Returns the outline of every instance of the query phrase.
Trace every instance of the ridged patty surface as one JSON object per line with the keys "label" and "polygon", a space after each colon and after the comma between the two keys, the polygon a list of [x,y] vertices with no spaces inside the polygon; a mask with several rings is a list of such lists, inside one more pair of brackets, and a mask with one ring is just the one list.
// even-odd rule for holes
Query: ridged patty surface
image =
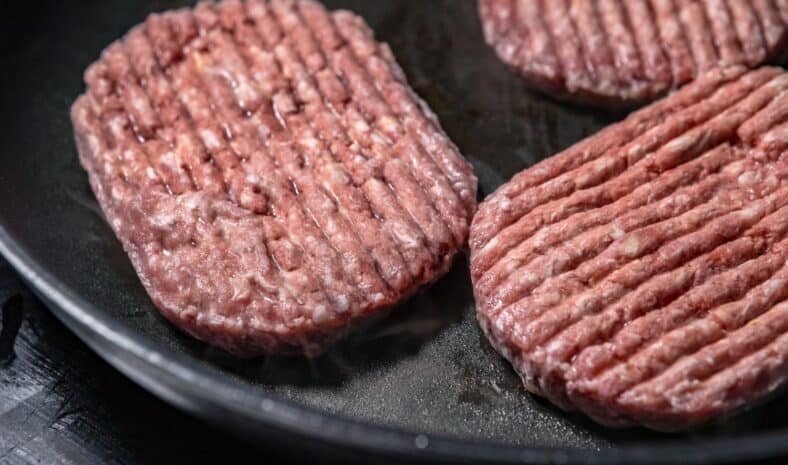
{"label": "ridged patty surface", "polygon": [[441,129],[436,117],[409,87],[388,46],[377,43],[363,19],[346,11],[329,12],[313,1],[227,1],[153,15],[109,47],[85,74],[88,91],[73,104],[72,116],[80,157],[102,208],[157,307],[176,324],[197,337],[241,355],[294,350],[314,355],[352,326],[390,306],[445,272],[455,253],[464,246],[475,205],[476,181],[473,171]]}
{"label": "ridged patty surface", "polygon": [[756,402],[785,384],[788,369],[788,75],[782,69],[732,67],[712,70],[673,94],[513,177],[481,204],[470,229],[471,269],[479,322],[495,348],[511,361],[529,389],[568,409],[580,409],[602,423],[620,425],[639,423],[657,429],[679,429]]}
{"label": "ridged patty surface", "polygon": [[479,0],[479,8],[486,39],[503,61],[512,67],[532,86],[560,98],[586,104],[626,106],[649,100],[683,84],[713,67],[736,65],[756,67],[768,62],[779,63],[785,57],[788,41],[788,0]]}

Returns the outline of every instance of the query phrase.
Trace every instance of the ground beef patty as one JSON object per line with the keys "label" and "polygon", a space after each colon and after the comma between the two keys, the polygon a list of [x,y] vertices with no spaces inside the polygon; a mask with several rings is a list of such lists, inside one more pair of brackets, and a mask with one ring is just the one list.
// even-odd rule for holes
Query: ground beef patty
{"label": "ground beef patty", "polygon": [[167,318],[196,337],[241,355],[293,350],[313,355],[348,329],[442,275],[464,242],[475,206],[476,180],[471,168],[443,132],[434,114],[410,89],[388,46],[377,43],[362,19],[346,11],[328,12],[312,1],[228,1],[149,16],[148,20],[108,47],[85,74],[88,91],[73,104],[72,117],[80,157],[102,208],[155,304]]}
{"label": "ground beef patty", "polygon": [[698,74],[720,65],[744,65],[756,67],[766,62],[776,62],[784,57],[788,40],[788,1],[782,0],[480,0],[479,6],[486,39],[495,49],[502,60],[517,70],[524,79],[535,87],[554,96],[580,103],[627,106],[651,99],[694,78]]}
{"label": "ground beef patty", "polygon": [[530,390],[567,409],[579,409],[602,423],[616,425],[639,423],[657,429],[677,429],[721,415],[762,398],[785,384],[788,368],[788,74],[780,69],[734,67],[709,71],[688,86],[519,174],[481,204],[470,231],[471,267],[480,324],[495,348],[510,360]]}

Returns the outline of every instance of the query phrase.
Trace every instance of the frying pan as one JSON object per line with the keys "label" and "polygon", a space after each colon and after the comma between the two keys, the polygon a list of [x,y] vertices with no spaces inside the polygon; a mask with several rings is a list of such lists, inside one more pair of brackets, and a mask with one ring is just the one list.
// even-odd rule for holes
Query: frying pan
{"label": "frying pan", "polygon": [[[0,158],[0,250],[60,319],[114,366],[151,391],[179,407],[260,442],[279,436],[311,450],[327,450],[357,459],[457,461],[484,463],[705,463],[788,457],[788,401],[784,396],[754,410],[689,433],[667,435],[639,429],[612,430],[597,426],[580,415],[565,413],[526,393],[513,370],[492,350],[476,326],[466,258],[460,258],[446,278],[395,309],[390,318],[342,342],[318,360],[271,357],[240,361],[180,333],[159,316],[145,293],[121,247],[102,218],[77,158],[67,109],[82,89],[81,73],[103,48],[151,12],[183,5],[177,2],[97,0],[80,2],[18,2],[2,15],[0,46]],[[562,105],[526,91],[483,42],[474,1],[326,1],[330,8],[348,7],[364,16],[382,41],[389,42],[413,85],[439,116],[447,132],[474,165],[483,197],[518,171],[621,118],[617,115]]]}

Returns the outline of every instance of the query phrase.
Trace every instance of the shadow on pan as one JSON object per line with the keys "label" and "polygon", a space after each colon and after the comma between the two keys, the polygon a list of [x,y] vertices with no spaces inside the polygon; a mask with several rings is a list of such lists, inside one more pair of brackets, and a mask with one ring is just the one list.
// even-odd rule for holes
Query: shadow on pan
{"label": "shadow on pan", "polygon": [[[403,439],[402,456],[455,457],[478,461],[539,459],[575,462],[630,462],[735,460],[788,453],[788,399],[783,397],[750,412],[691,433],[667,435],[636,429],[618,431],[602,428],[579,415],[562,413],[544,401],[529,396],[508,364],[492,350],[476,326],[466,260],[460,257],[448,276],[393,310],[390,318],[348,338],[317,361],[275,357],[239,361],[181,334],[155,312],[120,246],[101,217],[76,157],[68,114],[69,105],[82,90],[81,74],[102,48],[153,11],[185,4],[174,1],[83,1],[78,10],[65,2],[50,2],[33,7],[17,1],[4,16],[14,27],[0,27],[0,64],[6,72],[0,74],[1,120],[0,227],[29,263],[46,272],[58,286],[83,300],[92,317],[119,329],[136,346],[156,349],[175,368],[218,385],[217,392],[196,392],[183,385],[169,384],[182,401],[199,395],[199,400],[177,404],[256,438],[270,433],[270,414],[259,406],[286,406],[298,418],[311,418],[322,427],[303,421],[305,439],[334,424],[353,432],[354,445],[367,451],[389,451]],[[329,6],[346,6],[364,15],[382,40],[389,42],[415,88],[437,113],[445,129],[476,168],[483,197],[517,172],[619,119],[620,115],[566,106],[527,92],[483,42],[473,1],[380,1],[328,1]],[[101,354],[118,365],[129,349],[105,339]],[[137,362],[123,370],[139,381],[153,371],[149,365]],[[70,321],[82,338],[101,340],[96,327]],[[175,374],[166,371],[145,378],[164,385]],[[243,399],[225,397],[227,392],[243,392]]]}

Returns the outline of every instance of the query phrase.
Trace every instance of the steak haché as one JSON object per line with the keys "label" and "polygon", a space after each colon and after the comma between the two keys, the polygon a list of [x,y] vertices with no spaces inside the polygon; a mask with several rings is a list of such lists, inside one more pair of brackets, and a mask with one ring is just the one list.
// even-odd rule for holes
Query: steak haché
{"label": "steak hach\u00e9", "polygon": [[312,357],[353,327],[441,276],[464,245],[476,200],[476,177],[427,106],[414,94],[388,46],[378,43],[363,19],[347,11],[329,12],[314,1],[226,1],[155,14],[106,49],[84,75],[88,90],[71,108],[79,155],[104,214],[122,243],[153,302],[170,321],[196,337],[240,355],[298,351]]}
{"label": "steak hach\u00e9", "polygon": [[592,105],[628,107],[650,100],[690,81],[700,74],[718,66],[745,65],[753,68],[769,62],[780,64],[788,49],[788,0],[478,0],[486,41],[494,47],[499,57],[532,86],[557,98]]}
{"label": "steak hach\u00e9", "polygon": [[680,429],[718,417],[760,401],[784,386],[788,375],[788,74],[781,69],[732,67],[712,70],[669,96],[513,177],[480,205],[470,231],[471,269],[479,323],[495,348],[511,362],[529,390],[568,410],[578,409],[608,426],[638,424],[661,430]]}

